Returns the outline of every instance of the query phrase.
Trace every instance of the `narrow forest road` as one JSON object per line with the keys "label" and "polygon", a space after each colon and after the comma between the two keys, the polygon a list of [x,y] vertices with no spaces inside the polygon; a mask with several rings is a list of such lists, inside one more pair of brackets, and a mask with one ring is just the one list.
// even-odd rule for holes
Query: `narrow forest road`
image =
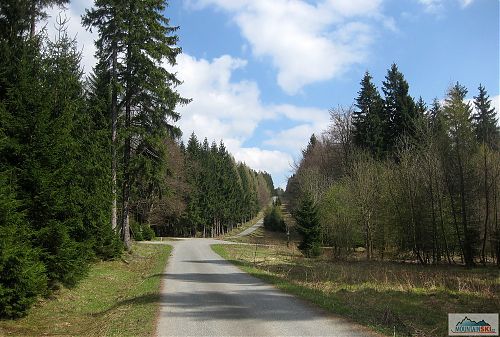
{"label": "narrow forest road", "polygon": [[236,238],[246,236],[252,233],[261,227],[263,227],[263,219],[259,219],[255,224],[238,234],[233,237]]}
{"label": "narrow forest road", "polygon": [[223,242],[209,239],[188,239],[173,242],[174,249],[164,274],[161,299],[160,314],[157,327],[157,336],[301,336],[372,337],[376,335],[363,328],[341,319],[329,317],[292,296],[284,293],[243,272],[212,251],[209,245]]}

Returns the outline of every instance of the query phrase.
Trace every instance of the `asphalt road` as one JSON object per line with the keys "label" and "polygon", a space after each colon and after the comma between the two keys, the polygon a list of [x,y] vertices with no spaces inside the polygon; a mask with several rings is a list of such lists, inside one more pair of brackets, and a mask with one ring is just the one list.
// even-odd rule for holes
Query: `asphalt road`
{"label": "asphalt road", "polygon": [[254,225],[250,227],[238,234],[234,236],[236,238],[246,236],[252,233],[258,229],[258,228],[263,227],[263,219],[259,219]]}
{"label": "asphalt road", "polygon": [[342,319],[329,316],[290,295],[284,293],[236,268],[211,250],[210,245],[221,242],[209,239],[189,239],[173,242],[174,249],[164,274],[160,314],[157,327],[157,336],[303,336],[370,337],[377,336],[367,330]]}

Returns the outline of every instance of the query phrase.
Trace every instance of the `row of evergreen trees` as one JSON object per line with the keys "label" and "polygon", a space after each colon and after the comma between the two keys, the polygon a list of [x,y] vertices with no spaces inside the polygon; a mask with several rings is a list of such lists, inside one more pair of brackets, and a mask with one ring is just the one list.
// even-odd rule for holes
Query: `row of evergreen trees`
{"label": "row of evergreen trees", "polygon": [[110,258],[120,253],[121,247],[110,226],[110,170],[108,150],[108,119],[105,111],[98,111],[89,98],[83,79],[79,53],[73,40],[68,37],[62,27],[55,41],[48,40],[43,33],[34,35],[34,23],[44,16],[44,7],[61,1],[36,2],[15,0],[2,2],[0,8],[0,316],[12,317],[22,314],[40,294],[44,294],[60,285],[73,286],[86,272],[88,263],[95,257]]}
{"label": "row of evergreen trees", "polygon": [[[236,163],[234,159],[229,153],[222,142],[218,146],[214,141],[210,146],[206,137],[201,144],[193,133],[185,149],[181,143],[181,151],[183,155],[184,167],[184,174],[177,179],[186,181],[188,188],[182,199],[184,210],[179,216],[171,218],[176,226],[170,226],[172,232],[168,235],[200,235],[204,237],[222,235],[239,223],[243,223],[256,216],[259,210],[269,202],[273,188],[273,183],[270,175],[265,172],[257,172],[242,163]],[[163,220],[159,222],[168,224],[168,221]]]}
{"label": "row of evergreen trees", "polygon": [[221,140],[218,146],[215,142],[210,143],[206,137],[201,143],[193,132],[186,145],[177,139],[166,139],[167,154],[166,159],[168,170],[161,179],[162,192],[148,198],[142,193],[136,194],[131,203],[131,209],[132,219],[139,230],[151,225],[158,236],[203,237],[213,237],[225,234],[226,232],[256,216],[259,211],[270,202],[270,198],[273,191],[273,182],[271,176],[265,172],[258,172],[250,168],[246,164],[236,162]]}
{"label": "row of evergreen trees", "polygon": [[[364,246],[367,258],[378,258],[414,259],[424,264],[444,261],[455,264],[458,260],[469,266],[494,260],[500,266],[500,154],[499,150],[500,132],[494,109],[484,87],[480,86],[472,102],[467,100],[467,89],[458,83],[450,88],[443,103],[435,99],[429,109],[421,98],[416,102],[408,93],[408,84],[394,64],[389,70],[383,85],[383,99],[367,72],[363,79],[354,108],[339,108],[331,111],[332,124],[320,139],[313,136],[287,187],[287,194],[295,208],[318,215],[316,220],[303,223],[319,225],[323,244],[333,246],[335,255],[340,256],[352,253],[357,246]],[[304,196],[308,200],[298,203]]]}

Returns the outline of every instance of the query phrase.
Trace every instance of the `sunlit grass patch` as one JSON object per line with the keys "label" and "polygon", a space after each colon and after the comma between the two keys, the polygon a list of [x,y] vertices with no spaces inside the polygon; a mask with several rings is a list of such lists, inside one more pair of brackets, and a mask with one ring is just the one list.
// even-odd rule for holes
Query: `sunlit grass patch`
{"label": "sunlit grass patch", "polygon": [[159,292],[163,270],[171,251],[171,246],[159,245],[135,244],[131,254],[124,255],[122,260],[98,262],[90,270],[88,277],[73,289],[62,289],[51,298],[41,301],[32,308],[26,317],[13,321],[0,321],[0,336],[7,336],[151,336],[155,328],[155,323],[158,310],[160,297]]}

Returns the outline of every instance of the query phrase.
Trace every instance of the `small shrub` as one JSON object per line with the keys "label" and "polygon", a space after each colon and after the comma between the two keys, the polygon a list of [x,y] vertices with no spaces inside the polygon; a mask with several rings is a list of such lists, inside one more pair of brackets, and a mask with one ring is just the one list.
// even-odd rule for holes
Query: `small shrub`
{"label": "small shrub", "polygon": [[132,234],[132,237],[137,241],[143,241],[142,229],[140,224],[137,222],[133,220],[130,221],[130,226]]}
{"label": "small shrub", "polygon": [[283,217],[280,210],[277,206],[271,206],[273,207],[267,209],[266,212],[264,219],[264,227],[269,230],[272,231],[286,232],[286,225],[283,219]]}
{"label": "small shrub", "polygon": [[153,229],[148,225],[144,225],[142,228],[143,233],[143,239],[147,241],[151,241],[155,236],[155,233]]}
{"label": "small shrub", "polygon": [[303,238],[298,247],[306,257],[318,257],[321,253],[320,242],[321,244],[319,219],[316,207],[310,196],[306,195],[302,200],[299,208],[294,215],[298,226],[298,230]]}
{"label": "small shrub", "polygon": [[137,241],[150,241],[155,237],[155,233],[153,229],[148,225],[142,225],[132,220],[130,224],[131,226],[133,238]]}

